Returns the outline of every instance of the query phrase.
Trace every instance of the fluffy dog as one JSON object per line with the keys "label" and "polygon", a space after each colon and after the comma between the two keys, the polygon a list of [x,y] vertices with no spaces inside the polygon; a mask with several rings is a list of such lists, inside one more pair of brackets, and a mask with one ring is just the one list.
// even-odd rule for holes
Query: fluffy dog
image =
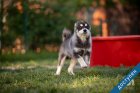
{"label": "fluffy dog", "polygon": [[63,41],[60,48],[58,60],[58,64],[57,68],[56,75],[60,75],[61,71],[62,68],[66,58],[67,57],[71,58],[71,62],[69,68],[68,67],[68,72],[70,75],[74,75],[74,74],[73,70],[78,60],[78,63],[79,61],[81,67],[84,68],[82,67],[87,67],[89,65],[91,49],[91,33],[90,31],[91,27],[90,26],[86,21],[80,20],[81,21],[77,21],[74,25],[74,32],[72,35],[71,32],[69,30],[65,29],[63,30],[62,39]]}

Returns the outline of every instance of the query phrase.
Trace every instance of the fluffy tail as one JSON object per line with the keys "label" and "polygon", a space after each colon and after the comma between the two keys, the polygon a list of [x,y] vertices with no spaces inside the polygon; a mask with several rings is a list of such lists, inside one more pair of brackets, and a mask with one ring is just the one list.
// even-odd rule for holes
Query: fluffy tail
{"label": "fluffy tail", "polygon": [[62,41],[64,41],[70,38],[71,36],[72,35],[70,30],[66,28],[64,28],[62,35]]}

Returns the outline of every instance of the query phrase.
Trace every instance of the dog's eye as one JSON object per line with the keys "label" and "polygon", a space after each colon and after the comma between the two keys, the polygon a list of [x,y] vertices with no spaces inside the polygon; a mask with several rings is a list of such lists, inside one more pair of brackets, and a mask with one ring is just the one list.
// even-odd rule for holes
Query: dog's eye
{"label": "dog's eye", "polygon": [[80,24],[81,28],[83,25],[84,24]]}
{"label": "dog's eye", "polygon": [[85,24],[85,26],[88,30],[90,28],[88,24]]}
{"label": "dog's eye", "polygon": [[83,24],[79,24],[77,27],[78,30],[81,30],[83,28]]}
{"label": "dog's eye", "polygon": [[80,26],[78,26],[77,29],[80,30],[83,28]]}

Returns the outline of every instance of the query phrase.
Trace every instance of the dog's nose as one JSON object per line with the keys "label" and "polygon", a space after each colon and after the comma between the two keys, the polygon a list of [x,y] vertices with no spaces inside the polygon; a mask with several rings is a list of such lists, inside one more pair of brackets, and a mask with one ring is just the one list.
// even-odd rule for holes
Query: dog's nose
{"label": "dog's nose", "polygon": [[83,33],[87,33],[87,30],[86,29],[82,30],[85,32]]}

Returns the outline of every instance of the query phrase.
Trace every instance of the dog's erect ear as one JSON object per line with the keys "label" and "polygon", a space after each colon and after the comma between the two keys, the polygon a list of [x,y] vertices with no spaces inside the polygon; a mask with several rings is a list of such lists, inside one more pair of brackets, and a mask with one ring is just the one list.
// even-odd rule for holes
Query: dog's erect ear
{"label": "dog's erect ear", "polygon": [[77,27],[77,22],[75,22],[74,27],[74,31],[76,31]]}
{"label": "dog's erect ear", "polygon": [[89,23],[89,29],[91,32],[91,25]]}
{"label": "dog's erect ear", "polygon": [[76,22],[75,21],[74,28],[75,33],[76,32],[78,24],[82,21],[81,20]]}

